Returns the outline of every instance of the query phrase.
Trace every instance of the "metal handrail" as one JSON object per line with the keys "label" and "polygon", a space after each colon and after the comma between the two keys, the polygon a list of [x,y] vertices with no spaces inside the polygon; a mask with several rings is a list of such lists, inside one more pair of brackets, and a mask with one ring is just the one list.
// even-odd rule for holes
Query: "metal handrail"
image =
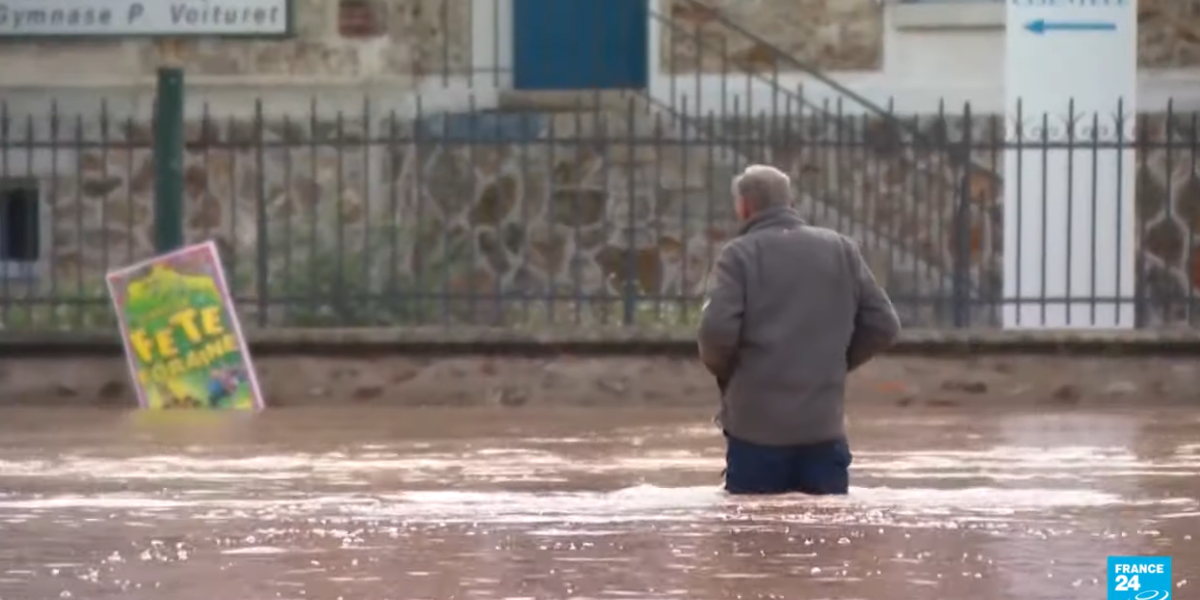
{"label": "metal handrail", "polygon": [[895,120],[899,125],[905,125],[889,111],[824,74],[815,66],[795,57],[728,18],[719,11],[697,0],[680,0],[694,7],[707,11],[714,20],[730,30],[743,36],[768,50],[774,58],[781,59],[795,68],[809,75],[878,116],[891,120]]}
{"label": "metal handrail", "polygon": [[[797,58],[730,19],[719,11],[698,0],[679,0],[705,12],[716,22],[728,29],[754,42],[769,52],[775,58],[808,75],[864,108],[870,113],[931,148],[936,144],[917,127],[898,117],[890,110],[880,106],[869,99],[857,93],[821,72],[817,67]],[[974,160],[967,151],[964,165],[987,174],[997,180],[1001,178],[991,168]],[[767,81],[786,94],[791,94],[790,90],[783,88],[776,82]],[[948,152],[952,161],[959,162],[954,152]],[[801,97],[800,102],[806,102]]]}
{"label": "metal handrail", "polygon": [[[881,119],[886,125],[921,145],[931,149],[939,146],[916,125],[898,117],[890,110],[880,106],[822,73],[815,67],[793,56],[734,22],[714,9],[697,0],[681,0],[694,7],[703,10],[711,15],[712,21],[766,49],[777,63],[781,62],[811,76],[842,96],[863,107],[868,115]],[[739,68],[739,74],[768,84],[774,93],[782,94],[786,102],[796,101],[800,107],[808,107],[826,117],[832,117],[843,123],[845,116],[840,109],[836,114],[805,99],[801,92],[789,89],[779,84],[777,68],[773,78],[765,77],[751,69]],[[1001,176],[991,168],[976,161],[971,155],[969,143],[960,156],[948,148],[942,149],[950,164],[963,170],[962,178],[956,183],[965,189],[971,176],[975,174],[984,174],[993,181],[1001,181]],[[956,264],[949,268],[954,272],[955,296],[973,297],[978,291],[974,278],[964,272],[965,264]],[[651,17],[658,21],[667,23],[672,32],[688,29],[676,23],[674,19],[651,10]],[[703,48],[706,41],[697,34],[689,32],[694,43]],[[727,60],[727,49],[721,48],[721,58]]]}
{"label": "metal handrail", "polygon": [[[691,118],[679,112],[673,107],[647,93],[645,98],[649,105],[665,113],[671,118],[685,127],[691,126],[697,128],[700,137],[711,143],[720,143],[725,141],[722,136],[708,127],[702,126],[698,121],[706,121],[706,117]],[[869,235],[878,240],[894,248],[903,248],[905,242],[902,238],[885,231],[871,231]],[[936,267],[916,254],[902,249],[902,251],[908,260],[926,265],[925,273],[930,273],[948,269],[941,267]],[[828,203],[813,195],[813,201],[822,203],[826,210],[842,211],[835,203]],[[948,286],[952,284],[951,274],[945,273],[939,275]],[[733,153],[746,157],[739,150],[733,149]]]}
{"label": "metal handrail", "polygon": [[[771,86],[774,92],[783,95],[786,100],[795,101],[798,105],[807,107],[815,111],[819,111],[831,116],[830,111],[804,98],[802,94],[782,86],[776,80],[748,70],[738,73]],[[721,53],[723,57],[727,56],[725,48],[716,48],[714,44],[704,41],[702,37],[696,35],[685,27],[676,23],[669,17],[652,10],[649,15],[657,21],[671,28],[673,32],[682,32],[686,35],[690,35],[692,39],[700,48],[708,48]]]}

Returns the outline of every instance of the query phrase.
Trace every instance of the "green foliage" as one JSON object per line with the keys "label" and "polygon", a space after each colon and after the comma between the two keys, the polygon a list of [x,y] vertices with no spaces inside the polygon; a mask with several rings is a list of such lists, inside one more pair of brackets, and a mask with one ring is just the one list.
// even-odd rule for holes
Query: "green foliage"
{"label": "green foliage", "polygon": [[[632,325],[638,331],[694,329],[700,317],[700,299],[655,299],[643,291],[629,303],[616,292],[603,297],[591,290],[577,297],[548,299],[540,290],[502,290],[499,297],[493,281],[474,281],[474,262],[478,256],[466,231],[447,232],[436,222],[422,227],[374,223],[365,228],[345,228],[341,242],[327,228],[300,232],[277,227],[268,232],[270,242],[263,262],[244,250],[236,257],[230,249],[221,252],[233,293],[239,300],[238,317],[250,327],[394,327],[444,325],[500,326],[532,332],[558,328],[612,329],[626,327],[628,311]],[[72,331],[116,329],[117,321],[101,275],[94,276],[83,285],[61,282],[51,295],[47,281],[25,289],[13,286],[0,301],[0,331]],[[561,289],[560,294],[572,295],[573,289]],[[612,292],[624,290],[618,284]],[[420,262],[419,274],[413,267]]]}
{"label": "green foliage", "polygon": [[[437,323],[451,316],[447,310],[450,306],[444,299],[446,282],[470,276],[470,251],[467,238],[440,240],[423,230],[419,240],[416,228],[390,225],[371,225],[366,228],[347,228],[340,243],[335,236],[307,232],[273,247],[270,255],[267,291],[272,314],[281,313],[281,319],[271,318],[272,325],[288,327],[335,327],[398,326]],[[412,251],[426,251],[423,273],[420,278],[404,265]]]}
{"label": "green foliage", "polygon": [[[576,298],[548,298],[537,290],[496,289],[494,282],[475,280],[474,263],[479,254],[472,251],[472,238],[465,230],[447,232],[437,222],[424,227],[374,224],[366,228],[346,228],[340,241],[328,231],[274,232],[266,263],[268,317],[262,320],[270,327],[374,327],[444,325],[502,326],[530,330],[559,327],[625,327],[630,312],[633,327],[656,329],[692,328],[699,322],[700,302],[698,298],[655,299],[642,291],[631,303],[615,293],[603,296],[590,290]],[[257,323],[256,282],[263,267],[241,260],[237,269],[230,269],[238,297],[251,298],[239,307],[242,320]],[[560,290],[570,296],[572,290]]]}
{"label": "green foliage", "polygon": [[[105,283],[92,281],[60,288],[51,293],[47,289],[36,290],[32,289],[18,290],[14,287],[0,292],[4,297],[0,298],[0,329],[7,331],[88,331],[116,329],[117,320]],[[48,284],[42,283],[37,287],[48,288]]]}

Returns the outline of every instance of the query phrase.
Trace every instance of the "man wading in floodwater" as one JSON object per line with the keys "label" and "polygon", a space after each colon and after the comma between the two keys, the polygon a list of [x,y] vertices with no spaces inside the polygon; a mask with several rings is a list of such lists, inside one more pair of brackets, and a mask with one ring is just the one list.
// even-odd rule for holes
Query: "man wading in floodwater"
{"label": "man wading in floodwater", "polygon": [[722,250],[714,270],[698,336],[701,360],[717,379],[722,394],[719,419],[727,441],[725,487],[730,493],[759,494],[798,492],[813,494],[847,494],[851,457],[844,428],[844,396],[846,375],[892,344],[901,326],[886,292],[878,285],[855,242],[833,231],[806,225],[792,205],[791,182],[785,173],[768,166],[751,166],[733,181],[734,206],[742,224],[738,235]]}

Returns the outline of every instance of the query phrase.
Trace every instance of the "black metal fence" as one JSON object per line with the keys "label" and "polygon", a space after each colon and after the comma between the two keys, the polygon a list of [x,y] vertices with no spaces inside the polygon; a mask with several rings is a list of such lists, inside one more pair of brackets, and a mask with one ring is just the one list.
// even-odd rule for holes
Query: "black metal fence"
{"label": "black metal fence", "polygon": [[[579,93],[553,103],[496,101],[495,92],[517,77],[501,46],[509,27],[496,5],[465,0],[434,0],[413,12],[372,13],[372,3],[343,2],[339,27],[344,37],[379,36],[405,48],[387,68],[435,84],[476,86],[479,102],[467,92],[414,94],[403,99],[366,98],[353,108],[316,99],[302,111],[260,101],[217,109],[191,104],[183,134],[183,227],[187,241],[217,240],[246,323],[256,326],[372,326],[417,324],[687,326],[697,318],[705,278],[720,247],[737,230],[728,188],[732,176],[750,163],[772,163],[792,175],[799,207],[809,221],[856,237],[910,327],[996,327],[1015,310],[1024,320],[1107,324],[1104,310],[1130,311],[1140,326],[1191,326],[1200,274],[1194,241],[1200,210],[1196,116],[1167,109],[1119,122],[1105,115],[1022,115],[1017,124],[957,107],[920,115],[897,115],[844,87],[804,61],[805,49],[792,38],[762,38],[735,17],[694,0],[670,0],[648,15],[659,46],[649,50],[670,82],[667,91]],[[149,115],[116,103],[66,109],[67,104],[30,105],[0,101],[0,324],[6,329],[76,329],[114,326],[103,283],[104,272],[154,254],[155,239],[172,237],[178,223],[155,214],[155,135]],[[321,10],[299,15],[298,38],[262,47],[256,61],[266,70],[291,51],[312,59],[305,36],[326,29]],[[1006,233],[1020,286],[1003,285]],[[820,102],[783,74],[798,72],[825,91]],[[578,0],[608,10],[613,0]]]}
{"label": "black metal fence", "polygon": [[[305,115],[273,115],[259,102],[235,118],[203,113],[186,125],[183,185],[186,240],[217,240],[247,323],[259,326],[368,326],[421,324],[527,326],[562,324],[648,326],[686,324],[696,319],[707,272],[723,242],[736,232],[728,183],[749,161],[773,163],[793,176],[799,208],[810,222],[855,236],[911,327],[992,327],[1000,324],[1004,305],[1053,307],[1079,302],[1130,307],[1144,326],[1192,325],[1200,273],[1196,226],[1200,221],[1199,116],[1170,113],[1138,116],[1135,125],[1088,126],[1089,117],[1057,131],[1054,116],[1037,117],[1032,128],[1015,128],[1000,117],[948,113],[891,119],[827,110],[798,115],[707,115],[684,118],[636,95],[597,95],[576,110],[555,112],[414,109],[405,114],[365,104],[354,114],[323,112],[317,101]],[[0,103],[0,319],[6,329],[107,327],[113,324],[103,283],[104,272],[152,255],[155,230],[151,123],[114,116],[103,106],[90,115],[65,114],[49,105],[45,115],[16,117]],[[1018,231],[1020,247],[1046,274],[1033,292],[1003,292],[1004,185],[1021,185],[1027,208],[1090,212],[1095,227],[1043,217],[1041,231]],[[1126,278],[1137,286],[1096,286],[1122,251],[1096,232],[1123,217],[1101,214],[1126,205],[1137,242]],[[1089,252],[1090,274],[1070,273],[1071,252]],[[1064,264],[1070,284],[1049,281],[1056,263]],[[1054,192],[1044,203],[1038,189]]]}

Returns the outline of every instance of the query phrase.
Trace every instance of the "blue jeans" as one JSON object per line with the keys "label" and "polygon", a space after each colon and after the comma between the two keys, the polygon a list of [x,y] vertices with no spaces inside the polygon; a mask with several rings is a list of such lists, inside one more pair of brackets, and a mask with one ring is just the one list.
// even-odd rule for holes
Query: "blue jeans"
{"label": "blue jeans", "polygon": [[733,494],[778,494],[796,492],[814,495],[843,495],[848,493],[849,481],[848,469],[853,459],[846,440],[842,439],[813,444],[781,447],[759,445],[735,438],[726,432],[727,450],[726,457],[725,490]]}

